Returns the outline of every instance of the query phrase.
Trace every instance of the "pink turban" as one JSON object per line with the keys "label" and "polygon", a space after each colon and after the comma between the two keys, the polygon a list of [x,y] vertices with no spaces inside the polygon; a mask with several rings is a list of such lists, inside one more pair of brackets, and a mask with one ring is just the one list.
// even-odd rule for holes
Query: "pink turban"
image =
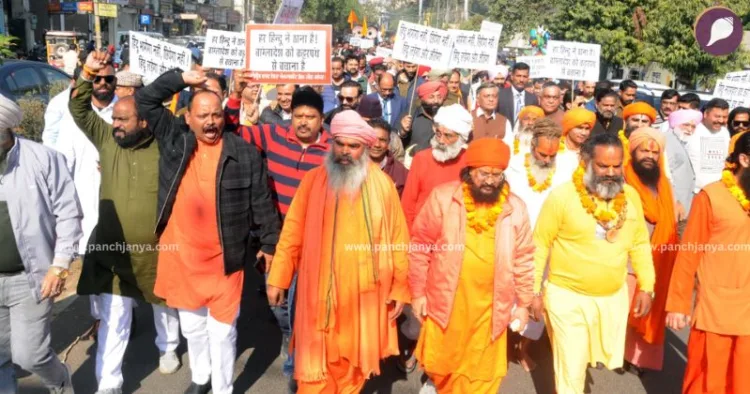
{"label": "pink turban", "polygon": [[660,150],[660,154],[664,153],[666,143],[666,139],[665,134],[658,130],[650,127],[641,127],[632,132],[629,138],[629,147],[631,152],[638,148],[641,145],[649,140],[654,140],[659,146]]}
{"label": "pink turban", "polygon": [[440,92],[440,95],[444,98],[448,93],[446,85],[439,81],[430,81],[422,84],[418,87],[416,92],[422,101],[435,92]]}
{"label": "pink turban", "polygon": [[334,138],[340,137],[356,139],[362,142],[367,146],[371,146],[376,142],[377,136],[373,128],[369,126],[367,122],[356,112],[352,110],[345,110],[334,116],[331,122],[331,133]]}
{"label": "pink turban", "polygon": [[695,125],[699,124],[703,120],[703,116],[701,112],[697,110],[689,109],[681,109],[671,113],[668,119],[670,128],[675,129],[679,126],[691,122]]}

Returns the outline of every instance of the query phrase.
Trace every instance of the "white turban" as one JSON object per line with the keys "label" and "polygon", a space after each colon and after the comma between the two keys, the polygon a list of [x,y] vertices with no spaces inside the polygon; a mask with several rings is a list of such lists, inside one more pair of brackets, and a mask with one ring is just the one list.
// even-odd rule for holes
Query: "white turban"
{"label": "white turban", "polygon": [[438,111],[434,118],[434,123],[445,127],[461,136],[464,140],[468,139],[470,133],[473,125],[473,118],[469,112],[459,104],[453,104],[453,105],[441,107]]}
{"label": "white turban", "polygon": [[23,116],[21,108],[15,102],[0,94],[0,130],[11,129],[20,125]]}
{"label": "white turban", "polygon": [[494,80],[497,75],[501,75],[505,77],[507,77],[508,73],[508,67],[504,65],[498,65],[488,70],[488,75],[490,80]]}

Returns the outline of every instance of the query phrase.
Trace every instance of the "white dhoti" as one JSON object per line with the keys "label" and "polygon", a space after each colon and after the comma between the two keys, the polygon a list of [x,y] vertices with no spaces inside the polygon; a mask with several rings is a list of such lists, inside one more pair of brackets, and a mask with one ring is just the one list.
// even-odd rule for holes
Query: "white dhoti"
{"label": "white dhoti", "polygon": [[580,294],[549,283],[546,288],[544,298],[546,313],[546,320],[553,352],[556,390],[558,394],[581,394],[584,390],[587,366],[601,363],[610,369],[621,368],[623,363],[629,305],[627,284],[623,281],[621,289],[609,296],[592,296]]}

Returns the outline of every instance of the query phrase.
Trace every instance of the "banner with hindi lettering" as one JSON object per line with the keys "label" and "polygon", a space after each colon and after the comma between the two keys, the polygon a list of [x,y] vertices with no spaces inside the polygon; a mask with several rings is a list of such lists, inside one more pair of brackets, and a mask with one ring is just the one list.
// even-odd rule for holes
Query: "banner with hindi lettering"
{"label": "banner with hindi lettering", "polygon": [[549,64],[548,65],[549,58],[545,54],[540,56],[516,56],[516,63],[524,63],[530,66],[530,71],[529,78],[533,79],[550,77],[546,74],[550,73],[548,72]]}
{"label": "banner with hindi lettering", "polygon": [[282,1],[272,23],[277,24],[294,24],[297,22],[304,0],[282,0]]}
{"label": "banner with hindi lettering", "polygon": [[750,70],[745,70],[747,71],[742,71],[730,72],[725,75],[724,80],[726,81],[735,82],[750,83]]}
{"label": "banner with hindi lettering", "polygon": [[452,37],[451,33],[445,30],[437,29],[408,22],[402,20],[399,23],[392,55],[394,59],[403,61],[442,69],[447,68],[452,47]]}
{"label": "banner with hindi lettering", "polygon": [[486,70],[495,66],[497,62],[497,54],[499,42],[499,33],[495,32],[491,33],[486,33],[474,31],[454,30],[449,30],[452,36],[452,46],[449,59],[448,68],[458,68]]}
{"label": "banner with hindi lettering", "polygon": [[212,29],[208,29],[205,43],[202,66],[205,67],[223,69],[243,69],[245,65],[246,55],[246,37],[245,32],[232,32]]}
{"label": "banner with hindi lettering", "polygon": [[388,58],[392,58],[392,49],[378,46],[376,49],[376,53],[375,56],[378,57]]}
{"label": "banner with hindi lettering", "polygon": [[730,80],[723,79],[717,81],[713,94],[714,98],[720,98],[726,100],[729,104],[731,110],[738,107],[750,107],[750,83],[729,81]]}
{"label": "banner with hindi lettering", "polygon": [[192,61],[191,51],[187,48],[171,44],[134,31],[129,31],[130,63],[130,71],[143,76],[147,80],[153,80],[165,72],[174,68],[179,68],[185,71],[190,70]]}
{"label": "banner with hindi lettering", "polygon": [[557,41],[550,40],[547,44],[548,70],[546,77],[557,79],[565,79],[579,81],[598,81],[600,73],[600,58],[601,46],[598,44],[591,44],[575,42]]}
{"label": "banner with hindi lettering", "polygon": [[332,25],[289,25],[247,24],[246,29],[246,36],[247,56],[245,64],[253,81],[257,83],[277,84],[281,83],[288,84],[323,85],[330,84],[331,78],[330,61],[331,57]]}

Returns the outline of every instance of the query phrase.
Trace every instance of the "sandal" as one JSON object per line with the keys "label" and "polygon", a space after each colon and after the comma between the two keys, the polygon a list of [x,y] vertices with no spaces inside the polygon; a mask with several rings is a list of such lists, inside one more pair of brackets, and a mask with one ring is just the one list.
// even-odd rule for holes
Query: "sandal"
{"label": "sandal", "polygon": [[402,373],[409,374],[415,370],[417,366],[417,361],[413,354],[407,358],[403,355],[400,355],[397,363],[397,367]]}

